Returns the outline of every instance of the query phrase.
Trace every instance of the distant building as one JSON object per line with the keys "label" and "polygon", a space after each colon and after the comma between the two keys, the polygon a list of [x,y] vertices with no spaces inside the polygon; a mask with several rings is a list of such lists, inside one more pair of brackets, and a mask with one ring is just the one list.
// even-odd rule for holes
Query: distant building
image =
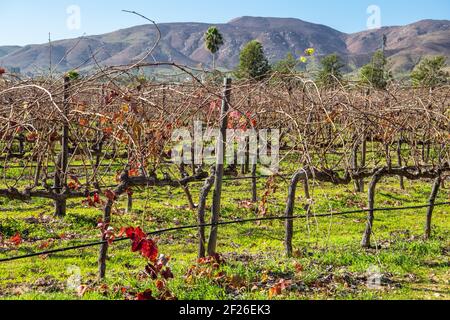
{"label": "distant building", "polygon": [[7,67],[7,68],[9,72],[9,73],[14,74],[20,74],[21,72],[21,71],[20,67]]}

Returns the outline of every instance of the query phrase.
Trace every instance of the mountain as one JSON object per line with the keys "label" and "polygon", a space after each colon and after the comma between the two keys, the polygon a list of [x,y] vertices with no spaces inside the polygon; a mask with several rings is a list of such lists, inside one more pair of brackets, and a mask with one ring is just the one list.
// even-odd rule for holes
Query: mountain
{"label": "mountain", "polygon": [[12,52],[16,51],[21,48],[19,47],[21,46],[0,46],[0,58],[9,54]]}
{"label": "mountain", "polygon": [[[254,39],[261,41],[269,58],[273,62],[281,59],[289,52],[300,54],[308,47],[314,47],[319,56],[337,52],[348,64],[350,68],[357,68],[368,62],[372,53],[381,47],[383,35],[387,36],[386,52],[391,59],[392,68],[397,71],[411,70],[418,62],[423,55],[444,55],[450,58],[450,21],[425,20],[405,26],[388,27],[351,34],[343,33],[326,26],[307,22],[298,19],[288,18],[241,17],[224,24],[216,24],[225,38],[225,43],[218,54],[217,61],[218,66],[229,69],[235,68],[239,60],[239,52],[246,43]],[[156,41],[158,34],[154,25],[142,25],[105,34],[52,42],[52,63],[60,72],[75,68],[87,68],[94,67],[96,63],[103,65],[121,65],[141,60]],[[159,61],[171,61],[190,66],[209,66],[212,60],[209,52],[204,48],[203,35],[211,24],[201,23],[165,23],[159,25],[162,38],[152,57]],[[19,47],[0,47],[0,65],[18,68],[23,72],[36,73],[47,70],[50,62],[50,44],[42,44]],[[95,52],[95,61],[91,57]]]}
{"label": "mountain", "polygon": [[432,55],[442,55],[450,57],[450,21],[446,20],[423,20],[406,26],[386,27],[376,30],[368,31],[347,35],[346,40],[347,48],[350,56],[356,57],[360,55],[370,54],[378,49],[383,35],[387,36],[386,54],[390,57],[391,67],[396,71],[413,69],[423,56]]}

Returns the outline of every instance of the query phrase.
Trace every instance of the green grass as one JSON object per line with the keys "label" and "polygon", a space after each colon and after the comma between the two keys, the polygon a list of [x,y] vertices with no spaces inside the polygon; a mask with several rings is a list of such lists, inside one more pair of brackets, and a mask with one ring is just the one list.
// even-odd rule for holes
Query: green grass
{"label": "green grass", "polygon": [[[433,225],[433,240],[426,242],[422,240],[426,209],[376,213],[373,241],[380,247],[376,250],[363,250],[358,246],[365,226],[365,214],[359,214],[295,221],[295,258],[286,259],[283,252],[284,223],[279,221],[220,227],[218,250],[224,255],[227,262],[221,267],[227,278],[236,280],[237,287],[230,284],[231,280],[219,282],[212,278],[201,277],[188,281],[184,276],[196,261],[197,243],[195,229],[160,235],[158,239],[160,252],[172,257],[171,264],[175,278],[169,282],[169,287],[178,299],[268,299],[269,289],[282,279],[291,281],[291,286],[275,299],[449,299],[449,207],[440,207],[435,210]],[[128,241],[115,244],[110,248],[107,266],[106,287],[96,282],[98,247],[0,264],[0,299],[123,299],[121,287],[135,292],[155,287],[151,280],[141,278],[145,262],[139,255],[130,252],[130,245]],[[0,247],[0,258],[40,251],[47,239],[56,239],[47,248],[58,248],[98,240],[100,236],[95,224],[103,216],[100,209],[82,207],[81,199],[69,201],[68,215],[63,219],[52,218],[52,204],[41,199],[26,203],[1,199],[0,232],[7,239],[19,232],[25,241],[17,248],[6,246]],[[196,224],[196,213],[188,210],[186,198],[181,190],[168,188],[151,189],[135,193],[133,214],[124,214],[126,198],[122,198],[117,202],[112,225],[118,230],[123,226],[141,226],[147,231],[178,225]],[[350,187],[338,187],[325,184],[312,185],[311,191],[315,201],[313,209],[314,213],[359,209],[366,206],[366,194],[354,194]],[[376,202],[378,206],[406,206],[426,203],[432,182],[408,182],[406,191],[399,190],[396,178],[390,178],[379,184]],[[250,181],[226,182],[223,199],[222,220],[256,217],[254,212],[239,205],[240,200],[250,200]],[[287,182],[279,178],[277,192],[269,198],[269,215],[282,215],[287,192]],[[72,275],[71,270],[75,267],[80,269],[82,284],[91,288],[81,297],[67,286],[67,281]],[[383,287],[371,290],[367,285],[367,271],[376,266],[383,275]],[[305,200],[299,190],[295,214],[304,214],[303,205]],[[194,199],[198,199],[201,183],[191,187]],[[450,194],[445,188],[440,194],[438,201],[446,201]],[[265,181],[259,181],[259,194],[263,194]],[[302,272],[296,269],[301,264]]]}

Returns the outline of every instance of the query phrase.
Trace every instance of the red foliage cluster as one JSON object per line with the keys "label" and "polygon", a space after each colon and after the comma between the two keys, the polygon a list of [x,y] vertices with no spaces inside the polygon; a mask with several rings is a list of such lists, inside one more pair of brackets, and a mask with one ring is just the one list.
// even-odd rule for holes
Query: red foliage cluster
{"label": "red foliage cluster", "polygon": [[238,111],[234,111],[229,114],[228,125],[228,129],[239,129],[245,131],[249,129],[250,128],[255,128],[257,124],[257,123],[256,119],[252,116],[250,112],[247,112],[245,115]]}
{"label": "red foliage cluster", "polygon": [[226,269],[222,267],[226,262],[224,258],[219,254],[215,254],[215,255],[199,259],[196,265],[192,265],[184,277],[186,283],[191,285],[196,283],[197,280],[204,278],[212,281],[216,285],[223,288],[228,292],[241,292],[250,286],[249,282],[244,277],[234,274],[232,275],[227,273]]}
{"label": "red foliage cluster", "polygon": [[61,136],[56,132],[52,132],[49,137],[50,142],[53,142],[61,140]]}
{"label": "red foliage cluster", "polygon": [[100,198],[99,194],[97,193],[96,192],[92,198],[90,195],[85,199],[87,200],[82,201],[83,206],[84,205],[88,205],[90,207],[97,207],[97,205],[103,205],[104,203]]}
{"label": "red foliage cluster", "polygon": [[112,127],[106,127],[102,129],[102,130],[104,134],[104,135],[108,137],[112,135],[114,131]]}
{"label": "red foliage cluster", "polygon": [[6,73],[6,70],[4,68],[0,68],[0,76]]}
{"label": "red foliage cluster", "polygon": [[77,191],[81,188],[81,184],[79,180],[76,176],[70,176],[71,181],[68,184],[69,189]]}
{"label": "red foliage cluster", "polygon": [[157,300],[153,297],[153,293],[152,290],[149,289],[145,291],[136,295],[136,300],[141,301]]}
{"label": "red foliage cluster", "polygon": [[9,239],[9,240],[13,245],[18,246],[22,243],[22,238],[20,234],[18,232],[17,234]]}
{"label": "red foliage cluster", "polygon": [[185,276],[186,281],[190,282],[194,279],[204,277],[212,279],[219,281],[223,280],[225,276],[224,272],[220,270],[221,265],[225,264],[225,260],[219,253],[214,255],[203,258],[198,259],[197,264],[192,266],[188,271]]}
{"label": "red foliage cluster", "polygon": [[158,255],[158,249],[156,244],[153,240],[149,239],[147,235],[144,233],[140,227],[135,228],[131,227],[121,229],[120,236],[124,234],[132,241],[132,252],[140,252],[143,257],[147,258],[151,262],[155,263],[157,259]]}
{"label": "red foliage cluster", "polygon": [[116,237],[115,236],[114,228],[112,227],[107,223],[104,223],[102,220],[98,222],[97,229],[98,227],[101,231],[102,235],[102,239],[106,240],[110,244],[112,244],[114,241]]}
{"label": "red foliage cluster", "polygon": [[31,133],[30,133],[26,136],[26,140],[31,143],[35,142],[38,138],[39,137],[38,133],[34,132]]}
{"label": "red foliage cluster", "polygon": [[269,289],[269,298],[272,299],[273,297],[281,295],[285,290],[289,289],[292,285],[292,280],[279,279],[281,280],[278,282],[273,286]]}
{"label": "red foliage cluster", "polygon": [[135,177],[139,176],[139,170],[135,168],[131,169],[128,172],[129,177]]}
{"label": "red foliage cluster", "polygon": [[168,265],[170,258],[162,255],[158,258],[158,249],[155,241],[149,238],[140,227],[135,228],[131,227],[121,229],[119,236],[125,235],[132,241],[132,252],[140,252],[140,254],[148,260],[148,262],[145,268],[145,274],[153,280],[154,280],[159,293],[155,299],[151,290],[147,290],[141,293],[138,293],[134,296],[136,300],[153,300],[157,299],[162,300],[174,300],[175,298],[167,287],[167,280],[174,278],[174,275]]}
{"label": "red foliage cluster", "polygon": [[165,257],[163,257],[159,259],[158,260],[154,265],[150,263],[146,266],[145,270],[148,275],[154,280],[157,280],[159,275],[165,280],[171,279],[175,277],[174,276],[171,270],[167,265],[169,259]]}
{"label": "red foliage cluster", "polygon": [[220,254],[216,253],[214,255],[198,259],[198,264],[204,265],[208,265],[219,266],[225,264],[225,260]]}
{"label": "red foliage cluster", "polygon": [[104,193],[107,199],[113,202],[117,200],[117,195],[112,191],[108,189],[108,190],[104,191],[106,192]]}

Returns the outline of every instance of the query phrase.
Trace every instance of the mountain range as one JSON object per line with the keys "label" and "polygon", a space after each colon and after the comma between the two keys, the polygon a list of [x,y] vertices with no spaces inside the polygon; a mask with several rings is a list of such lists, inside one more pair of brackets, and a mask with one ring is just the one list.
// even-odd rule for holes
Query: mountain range
{"label": "mountain range", "polygon": [[[238,64],[240,51],[247,42],[256,39],[263,43],[266,54],[272,62],[282,59],[289,52],[299,56],[307,48],[313,47],[319,56],[335,53],[339,54],[346,63],[349,71],[357,69],[369,61],[372,53],[381,47],[384,34],[388,38],[385,49],[393,71],[402,72],[412,70],[424,55],[442,55],[450,57],[450,20],[423,20],[409,25],[387,27],[350,34],[344,33],[323,25],[306,22],[298,19],[289,18],[241,17],[224,24],[215,24],[223,35],[225,43],[221,48],[217,56],[217,65],[225,69],[233,69]],[[59,71],[65,71],[82,66],[86,69],[99,64],[104,66],[127,64],[141,60],[156,41],[158,34],[154,25],[141,25],[105,34],[51,42],[51,51],[49,43],[23,46],[0,46],[0,66],[19,69],[23,73],[37,74],[48,70],[51,56],[52,65]],[[162,38],[151,59],[174,62],[195,67],[210,67],[212,59],[211,55],[204,47],[204,33],[213,24],[201,23],[165,23],[157,25],[161,31]],[[95,60],[90,58],[95,52]]]}

